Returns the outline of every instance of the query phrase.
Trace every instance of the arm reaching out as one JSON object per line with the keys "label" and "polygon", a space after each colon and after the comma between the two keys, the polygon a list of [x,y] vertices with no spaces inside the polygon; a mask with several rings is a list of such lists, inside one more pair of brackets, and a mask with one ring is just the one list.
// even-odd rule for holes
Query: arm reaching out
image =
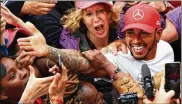
{"label": "arm reaching out", "polygon": [[60,55],[62,59],[62,61],[67,68],[70,69],[75,69],[76,71],[83,72],[83,73],[88,71],[92,68],[91,67],[88,60],[86,58],[82,57],[82,56],[78,51],[71,49],[59,49],[49,46],[48,47],[48,55],[47,57],[52,60],[54,61],[55,60],[57,64],[58,62],[58,55]]}
{"label": "arm reaching out", "polygon": [[75,71],[83,72],[84,73],[90,70],[91,68],[88,60],[81,55],[78,51],[71,49],[58,49],[47,45],[44,37],[39,30],[37,30],[35,26],[29,22],[30,23],[27,23],[28,28],[29,28],[34,35],[29,37],[23,38],[18,39],[18,44],[21,50],[25,50],[27,52],[23,53],[28,55],[28,54],[32,56],[34,55],[38,57],[46,57],[50,59],[56,63],[58,63],[58,54],[60,55],[62,59],[61,59],[63,63],[67,68],[72,70]]}
{"label": "arm reaching out", "polygon": [[1,13],[2,17],[4,17],[7,23],[15,26],[18,28],[22,28],[26,30],[30,36],[31,35],[33,34],[26,25],[21,19],[17,17],[12,13],[11,12],[6,6],[1,3],[0,7],[1,9]]}

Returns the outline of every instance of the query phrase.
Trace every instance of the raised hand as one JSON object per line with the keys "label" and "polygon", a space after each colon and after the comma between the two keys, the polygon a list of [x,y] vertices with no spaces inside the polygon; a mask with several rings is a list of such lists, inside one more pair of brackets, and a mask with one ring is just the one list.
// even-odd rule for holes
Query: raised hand
{"label": "raised hand", "polygon": [[115,55],[117,55],[118,51],[122,51],[123,53],[127,53],[128,51],[127,52],[127,47],[125,43],[125,40],[117,40],[113,42],[106,47],[102,48],[101,52],[102,51],[104,53],[110,52],[114,54]]}
{"label": "raised hand", "polygon": [[[165,84],[164,76],[161,81],[161,83],[159,91],[156,92],[155,97],[153,101],[147,100],[149,99],[145,99],[142,101],[146,104],[150,104],[151,103],[156,104],[160,103],[167,104],[171,104],[172,99],[171,99],[175,94],[176,93],[172,90],[171,90],[168,92],[166,92],[164,88],[164,82]],[[175,100],[179,102],[176,103],[178,103],[180,102],[177,100]]]}
{"label": "raised hand", "polygon": [[36,57],[34,56],[26,55],[25,53],[27,52],[23,51],[22,51],[15,60],[15,61],[21,65],[23,67],[25,67],[29,65],[32,65],[33,62]]}
{"label": "raised hand", "polygon": [[6,6],[1,3],[0,7],[1,9],[1,14],[5,19],[8,24],[12,24],[13,25],[17,24],[18,18],[12,13],[10,11]]}
{"label": "raised hand", "polygon": [[0,7],[1,9],[1,15],[5,18],[6,22],[7,23],[13,25],[18,28],[22,28],[26,30],[27,34],[28,35],[32,35],[32,32],[28,29],[30,28],[27,28],[26,24],[19,18],[17,17],[12,13],[11,12],[6,6],[1,3]]}
{"label": "raised hand", "polygon": [[55,1],[50,2],[48,1],[25,1],[25,2],[22,8],[21,13],[25,14],[40,15],[44,15],[48,13],[48,12],[52,10],[53,7],[55,7],[56,3]]}
{"label": "raised hand", "polygon": [[32,23],[28,22],[26,24],[29,29],[30,29],[33,34],[34,35],[29,37],[23,38],[19,38],[17,41],[19,46],[21,50],[25,50],[26,52],[26,54],[31,55],[38,56],[36,57],[46,56],[48,53],[48,49],[45,38],[44,37],[42,34]]}
{"label": "raised hand", "polygon": [[92,67],[96,69],[102,69],[104,66],[105,65],[109,62],[108,60],[100,51],[96,50],[89,50],[85,52],[82,52],[83,56],[89,60]]}
{"label": "raised hand", "polygon": [[50,86],[49,89],[48,93],[49,91],[49,96],[51,100],[50,99],[51,103],[52,104],[53,104],[57,102],[59,102],[59,104],[62,102],[62,104],[63,104],[63,97],[66,85],[67,85],[68,80],[67,75],[67,71],[66,67],[62,64],[62,69],[61,67],[62,71],[61,69],[61,75],[60,73],[56,73],[56,74],[53,81]]}
{"label": "raised hand", "polygon": [[27,84],[20,100],[21,103],[33,104],[33,103],[36,99],[37,98],[48,93],[48,90],[50,85],[54,78],[54,76],[47,77],[43,78],[36,78],[35,75],[35,71],[33,67],[31,66],[29,66],[30,70],[30,76]]}

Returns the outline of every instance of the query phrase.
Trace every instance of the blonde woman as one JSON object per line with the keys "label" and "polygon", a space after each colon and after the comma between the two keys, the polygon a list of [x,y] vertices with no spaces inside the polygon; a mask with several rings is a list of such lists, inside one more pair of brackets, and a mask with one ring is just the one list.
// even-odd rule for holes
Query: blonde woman
{"label": "blonde woman", "polygon": [[[63,16],[61,20],[62,23],[65,29],[64,28],[60,37],[60,43],[63,47],[64,48],[71,48],[82,51],[85,51],[89,49],[97,49],[99,50],[106,46],[114,40],[117,39],[117,28],[116,28],[120,20],[118,12],[112,9],[112,4],[106,1],[76,1],[75,4],[75,8],[69,10],[67,15]],[[72,36],[76,38],[74,40]],[[70,41],[70,43],[68,42],[66,41]]]}
{"label": "blonde woman", "polygon": [[[100,50],[108,45],[115,40],[118,39],[119,32],[117,30],[118,26],[120,22],[120,16],[119,12],[118,12],[111,7],[113,7],[112,3],[111,3],[107,1],[76,1],[75,4],[75,8],[69,10],[67,14],[61,19],[61,21],[64,27],[60,37],[60,45],[64,48],[66,48],[78,50],[82,52],[95,49]],[[110,79],[105,79],[107,78],[106,74],[103,70],[99,70],[89,74],[92,76],[84,75],[83,74],[79,76],[81,80],[89,81],[89,82],[93,83],[98,90],[104,94],[104,99],[106,103],[111,104],[113,103],[111,91],[112,91],[112,83],[110,83]],[[103,78],[95,78],[93,77],[105,77]],[[93,81],[96,80],[98,81]]]}

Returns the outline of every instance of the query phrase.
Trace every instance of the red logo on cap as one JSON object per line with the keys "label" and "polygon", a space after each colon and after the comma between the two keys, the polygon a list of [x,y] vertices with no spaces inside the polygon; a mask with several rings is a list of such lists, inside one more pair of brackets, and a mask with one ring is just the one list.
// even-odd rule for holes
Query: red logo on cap
{"label": "red logo on cap", "polygon": [[133,13],[133,17],[135,20],[139,20],[143,18],[144,17],[144,13],[143,10],[139,9],[136,9]]}

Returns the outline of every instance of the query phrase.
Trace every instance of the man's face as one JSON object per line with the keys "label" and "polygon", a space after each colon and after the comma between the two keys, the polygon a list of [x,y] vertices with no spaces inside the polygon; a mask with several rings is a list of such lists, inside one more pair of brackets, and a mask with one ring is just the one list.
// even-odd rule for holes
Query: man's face
{"label": "man's face", "polygon": [[131,52],[131,53],[134,57],[135,59],[140,60],[150,60],[154,58],[156,53],[157,45],[157,43],[159,39],[159,34],[156,34],[156,31],[152,32],[154,33],[149,33],[140,29],[129,29],[125,31],[126,37],[126,43]]}
{"label": "man's face", "polygon": [[15,100],[19,100],[20,99],[23,92],[25,88],[29,78],[29,73],[30,75],[29,71],[26,70],[28,69],[23,68],[19,65],[12,59],[10,58],[4,57],[3,59],[2,57],[1,63],[3,63],[6,69],[6,73],[5,77],[1,80],[1,84],[3,92],[8,96],[8,98]]}

